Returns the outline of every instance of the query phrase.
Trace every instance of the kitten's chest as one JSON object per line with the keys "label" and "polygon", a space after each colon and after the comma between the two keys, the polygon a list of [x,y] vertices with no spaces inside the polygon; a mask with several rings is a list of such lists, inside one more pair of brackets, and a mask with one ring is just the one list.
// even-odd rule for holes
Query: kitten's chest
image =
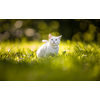
{"label": "kitten's chest", "polygon": [[57,55],[58,51],[58,47],[55,48],[49,47],[47,51],[49,54],[53,54],[56,53]]}

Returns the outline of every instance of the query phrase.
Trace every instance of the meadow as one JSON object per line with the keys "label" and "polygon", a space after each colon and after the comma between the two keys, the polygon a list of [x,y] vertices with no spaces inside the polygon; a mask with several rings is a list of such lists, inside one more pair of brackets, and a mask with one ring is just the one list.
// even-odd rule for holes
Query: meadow
{"label": "meadow", "polygon": [[3,81],[100,81],[100,43],[94,42],[88,42],[90,43],[82,42],[77,42],[68,40],[66,41],[61,41],[58,55],[56,55],[53,57],[41,58],[37,58],[36,55],[36,50],[44,43],[37,41],[30,41],[30,42],[25,39],[24,39],[20,41],[19,40],[13,41],[0,42],[0,80]]}

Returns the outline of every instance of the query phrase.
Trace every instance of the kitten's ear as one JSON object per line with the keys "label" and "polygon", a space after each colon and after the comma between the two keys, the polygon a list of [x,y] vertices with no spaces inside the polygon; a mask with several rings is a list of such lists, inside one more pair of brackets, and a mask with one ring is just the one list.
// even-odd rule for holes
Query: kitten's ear
{"label": "kitten's ear", "polygon": [[58,39],[61,39],[62,35],[58,37],[60,38]]}
{"label": "kitten's ear", "polygon": [[52,35],[50,33],[49,35],[49,39],[51,39]]}

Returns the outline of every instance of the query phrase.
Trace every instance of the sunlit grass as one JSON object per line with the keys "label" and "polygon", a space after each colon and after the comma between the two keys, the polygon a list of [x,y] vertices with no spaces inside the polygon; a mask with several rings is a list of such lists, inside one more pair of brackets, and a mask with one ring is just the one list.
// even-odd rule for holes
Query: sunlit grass
{"label": "sunlit grass", "polygon": [[62,41],[59,46],[60,47],[59,52],[59,54],[53,57],[44,58],[38,59],[36,56],[36,51],[43,43],[35,41],[27,42],[29,41],[24,40],[20,41],[16,40],[15,42],[8,42],[10,41],[0,43],[0,80],[17,80],[21,81],[30,80],[35,80],[39,81],[41,80],[58,81],[62,80],[63,81],[67,81],[65,80],[72,81],[83,80],[89,81],[96,80],[100,80],[100,48],[99,43],[88,43],[80,42],[66,41]]}

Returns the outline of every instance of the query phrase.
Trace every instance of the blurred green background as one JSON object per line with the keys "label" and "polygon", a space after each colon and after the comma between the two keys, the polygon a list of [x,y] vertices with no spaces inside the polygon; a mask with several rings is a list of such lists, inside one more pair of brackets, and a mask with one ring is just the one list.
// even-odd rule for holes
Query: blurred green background
{"label": "blurred green background", "polygon": [[16,38],[20,40],[21,39],[26,37],[29,41],[34,40],[48,39],[48,34],[51,33],[53,35],[57,35],[55,36],[62,34],[63,37],[61,38],[64,40],[68,40],[66,39],[77,41],[85,41],[89,42],[94,41],[100,41],[100,19],[0,19],[0,42],[2,41],[11,40],[15,40]]}

